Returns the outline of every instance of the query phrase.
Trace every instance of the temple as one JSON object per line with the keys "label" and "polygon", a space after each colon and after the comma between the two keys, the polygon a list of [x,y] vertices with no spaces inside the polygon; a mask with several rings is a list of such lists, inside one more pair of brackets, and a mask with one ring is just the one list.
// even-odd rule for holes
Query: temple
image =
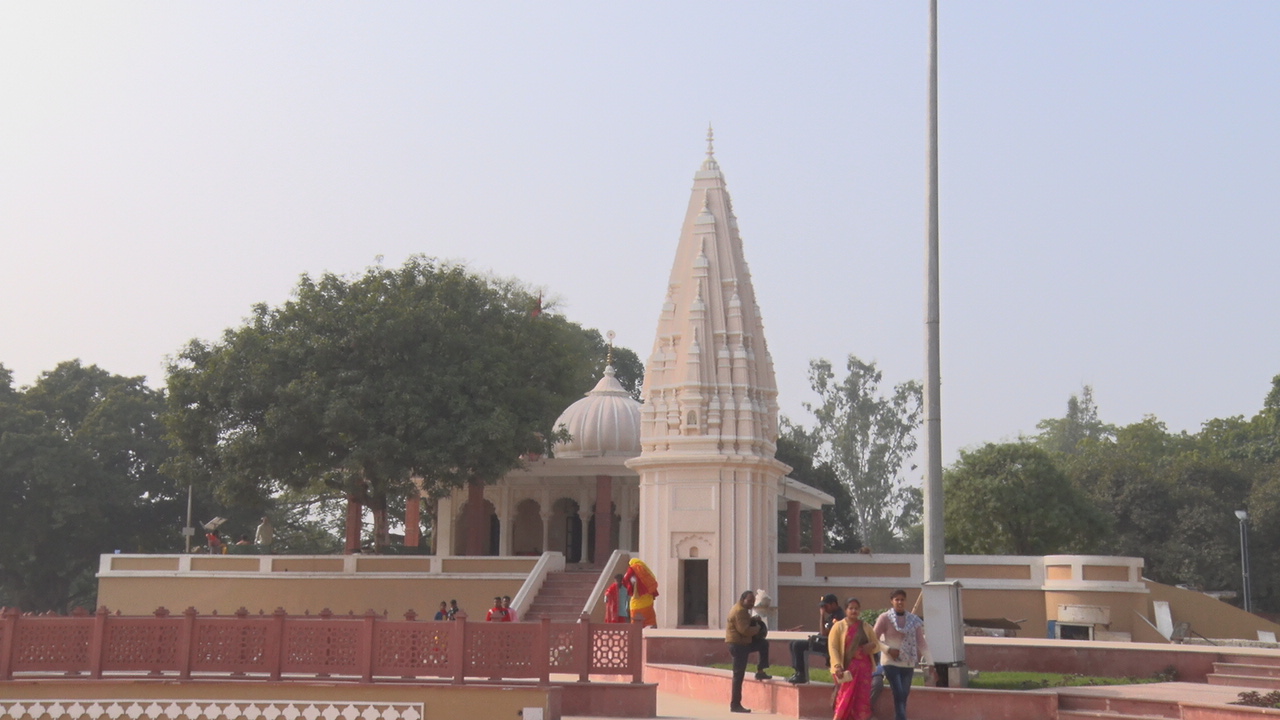
{"label": "temple", "polygon": [[[790,468],[774,459],[778,426],[775,376],[735,214],[709,129],[706,156],[696,173],[646,370],[643,405],[630,397],[608,367],[596,387],[566,410],[556,422],[571,438],[554,446],[551,458],[532,460],[494,485],[463,488],[437,502],[437,555],[536,555],[548,551],[563,552],[568,563],[602,563],[615,549],[636,553],[650,564],[664,590],[657,602],[662,626],[718,627],[740,591],[750,588],[776,594],[777,514],[782,501],[795,528],[800,510],[813,512],[816,526],[821,528],[821,506],[834,502],[830,495],[785,477]],[[786,549],[799,553],[797,535]]]}

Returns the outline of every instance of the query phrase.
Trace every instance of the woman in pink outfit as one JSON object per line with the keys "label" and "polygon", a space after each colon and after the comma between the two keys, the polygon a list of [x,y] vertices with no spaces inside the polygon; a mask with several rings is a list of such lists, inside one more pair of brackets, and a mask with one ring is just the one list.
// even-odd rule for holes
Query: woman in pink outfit
{"label": "woman in pink outfit", "polygon": [[845,604],[845,618],[834,624],[827,639],[831,669],[836,686],[834,698],[834,720],[868,720],[872,715],[871,702],[872,675],[874,668],[874,656],[881,648],[872,627],[860,619],[860,602],[855,598],[850,598]]}

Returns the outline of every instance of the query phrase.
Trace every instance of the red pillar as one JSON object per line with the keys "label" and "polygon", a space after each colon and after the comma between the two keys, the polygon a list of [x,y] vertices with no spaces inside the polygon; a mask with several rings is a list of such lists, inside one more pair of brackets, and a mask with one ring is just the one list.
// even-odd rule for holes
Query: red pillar
{"label": "red pillar", "polygon": [[816,554],[820,554],[824,553],[824,547],[825,531],[823,521],[823,511],[820,509],[810,510],[811,522],[811,553]]}
{"label": "red pillar", "polygon": [[787,500],[787,553],[797,553],[801,552],[801,529],[800,524],[801,512],[799,501]]}
{"label": "red pillar", "polygon": [[350,554],[357,552],[360,547],[363,506],[353,495],[348,495],[345,523],[345,553]]}
{"label": "red pillar", "polygon": [[466,542],[465,554],[475,556],[485,555],[487,551],[489,520],[485,512],[484,489],[483,483],[473,480],[468,486]]}
{"label": "red pillar", "polygon": [[406,547],[418,547],[420,543],[420,529],[421,497],[416,487],[408,497],[406,503],[404,543]]}
{"label": "red pillar", "polygon": [[613,550],[612,543],[612,523],[613,519],[612,496],[612,477],[605,475],[598,475],[596,480],[595,531],[594,558],[597,565],[605,563]]}

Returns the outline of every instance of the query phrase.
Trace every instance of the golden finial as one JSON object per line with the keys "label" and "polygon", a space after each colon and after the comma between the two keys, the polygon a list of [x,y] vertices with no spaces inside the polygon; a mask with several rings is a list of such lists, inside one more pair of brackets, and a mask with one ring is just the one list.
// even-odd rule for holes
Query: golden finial
{"label": "golden finial", "polygon": [[613,342],[616,335],[614,331],[611,330],[606,333],[607,341],[608,339],[607,349],[606,366],[611,366],[613,361]]}
{"label": "golden finial", "polygon": [[707,148],[706,155],[710,158],[714,158],[714,135],[711,123],[709,121],[707,135]]}

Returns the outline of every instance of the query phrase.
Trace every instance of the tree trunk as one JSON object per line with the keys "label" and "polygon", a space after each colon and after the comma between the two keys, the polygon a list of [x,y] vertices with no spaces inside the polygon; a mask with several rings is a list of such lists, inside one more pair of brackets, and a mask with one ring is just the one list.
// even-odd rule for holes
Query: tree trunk
{"label": "tree trunk", "polygon": [[359,551],[361,544],[361,533],[363,506],[354,494],[347,494],[347,507],[345,527],[345,545],[344,550],[346,554],[352,554]]}
{"label": "tree trunk", "polygon": [[382,549],[388,545],[388,534],[387,511],[385,497],[372,509],[374,524],[374,552],[380,554]]}

